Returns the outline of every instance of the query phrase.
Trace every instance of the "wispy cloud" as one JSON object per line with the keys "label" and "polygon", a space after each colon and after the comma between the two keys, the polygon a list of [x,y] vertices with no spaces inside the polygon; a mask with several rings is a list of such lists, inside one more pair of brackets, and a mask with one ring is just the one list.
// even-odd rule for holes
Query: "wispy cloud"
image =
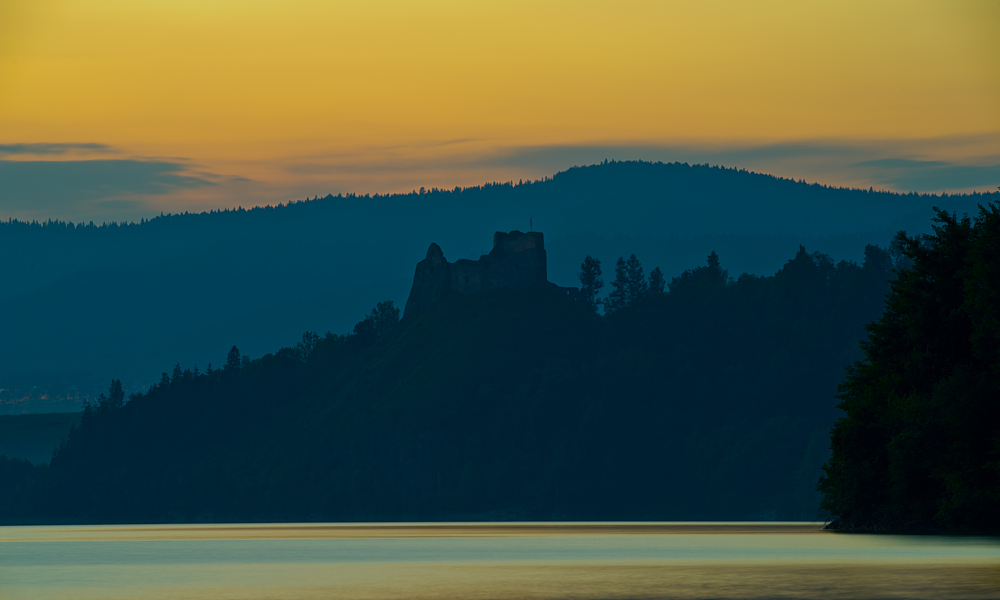
{"label": "wispy cloud", "polygon": [[[328,153],[280,161],[275,165],[289,176],[302,179],[383,183],[382,188],[357,191],[385,191],[384,184],[449,186],[474,174],[487,180],[544,176],[572,167],[597,163],[607,159],[717,164],[835,185],[889,187],[898,191],[956,191],[992,185],[1000,146],[1000,133],[974,136],[957,136],[920,140],[813,140],[770,143],[682,141],[655,143],[599,143],[504,146],[485,140],[458,140],[432,148],[365,148],[353,153]],[[443,173],[451,173],[456,181],[436,180]]]}
{"label": "wispy cloud", "polygon": [[975,165],[936,164],[932,161],[927,161],[932,164],[921,166],[910,165],[895,167],[883,167],[872,175],[874,179],[895,189],[910,190],[921,192],[931,192],[986,187],[991,189],[1000,184],[1000,165],[979,166]]}
{"label": "wispy cloud", "polygon": [[35,156],[42,156],[63,155],[82,152],[103,154],[115,152],[115,148],[104,144],[92,143],[23,143],[19,144],[0,144],[0,156],[18,156],[22,155]]}
{"label": "wispy cloud", "polygon": [[[712,146],[698,143],[557,145],[503,148],[477,157],[457,160],[469,166],[482,168],[539,170],[552,173],[572,166],[592,164],[605,160],[645,160],[669,162],[707,163],[744,168],[782,176],[838,185],[881,186],[900,191],[934,192],[966,190],[1000,185],[1000,165],[995,164],[996,156],[981,153],[983,149],[1000,148],[1000,135],[955,139],[859,141],[827,140],[765,144],[720,145]],[[941,160],[939,156],[960,154],[959,160]],[[963,146],[971,150],[962,154]]]}
{"label": "wispy cloud", "polygon": [[904,158],[888,158],[884,159],[863,161],[850,165],[857,167],[869,167],[895,169],[907,169],[914,168],[918,169],[925,168],[930,168],[950,165],[950,163],[942,161],[919,160]]}
{"label": "wispy cloud", "polygon": [[164,212],[269,204],[336,192],[381,193],[429,187],[449,188],[498,181],[541,178],[572,167],[599,163],[606,159],[716,164],[831,185],[924,192],[994,190],[1000,183],[1000,133],[969,136],[956,136],[919,140],[859,140],[825,139],[778,142],[708,142],[700,140],[533,145],[508,145],[490,139],[453,139],[381,146],[319,149],[306,154],[238,162],[221,160],[199,165],[186,158],[134,156],[122,149],[102,144],[10,144],[0,146],[0,217],[77,219],[132,218]]}
{"label": "wispy cloud", "polygon": [[52,161],[0,160],[0,210],[11,214],[48,216],[112,213],[126,207],[136,207],[142,203],[141,197],[167,195],[181,190],[216,185],[209,179],[187,173],[187,165],[171,162],[131,160],[66,160]]}

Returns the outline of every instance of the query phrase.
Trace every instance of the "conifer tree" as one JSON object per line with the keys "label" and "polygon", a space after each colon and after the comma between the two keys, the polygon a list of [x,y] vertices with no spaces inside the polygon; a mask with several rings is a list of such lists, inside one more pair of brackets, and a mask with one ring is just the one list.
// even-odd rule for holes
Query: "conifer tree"
{"label": "conifer tree", "polygon": [[113,409],[121,408],[124,404],[124,399],[125,395],[123,389],[120,379],[113,379],[109,388],[108,406]]}
{"label": "conifer tree", "polygon": [[604,285],[600,260],[587,255],[581,265],[581,269],[578,276],[581,283],[581,294],[585,303],[589,307],[592,312],[596,313],[600,302],[598,294]]}
{"label": "conifer tree", "polygon": [[713,250],[708,257],[707,262],[707,267],[710,278],[718,283],[725,285],[729,279],[729,275],[728,271],[721,268],[720,260],[718,254]]}
{"label": "conifer tree", "polygon": [[240,352],[235,345],[228,352],[226,364],[224,368],[225,371],[231,373],[238,371],[241,365],[241,359]]}
{"label": "conifer tree", "polygon": [[628,277],[626,263],[624,257],[619,257],[616,263],[615,270],[615,278],[611,283],[611,290],[603,302],[606,312],[610,314],[622,309],[628,305]]}
{"label": "conifer tree", "polygon": [[665,284],[665,278],[660,268],[657,266],[650,274],[649,279],[648,288],[650,294],[661,294],[664,292]]}
{"label": "conifer tree", "polygon": [[646,294],[648,288],[641,264],[635,254],[631,254],[626,264],[626,276],[627,280],[626,291],[626,305],[630,305]]}

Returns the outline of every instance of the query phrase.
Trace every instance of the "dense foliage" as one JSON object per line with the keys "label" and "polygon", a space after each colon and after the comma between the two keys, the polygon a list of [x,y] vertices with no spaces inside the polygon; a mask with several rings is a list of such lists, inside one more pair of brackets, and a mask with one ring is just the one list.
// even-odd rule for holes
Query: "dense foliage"
{"label": "dense foliage", "polygon": [[[575,302],[555,288],[520,288],[450,299],[398,324],[394,306],[383,302],[348,335],[305,336],[300,344],[251,361],[232,349],[222,370],[175,370],[145,392],[124,401],[120,381],[86,414],[47,466],[23,477],[24,464],[0,461],[17,479],[19,492],[0,498],[5,522],[101,522],[218,520],[485,519],[807,519],[815,517],[820,496],[813,488],[827,454],[828,430],[835,417],[832,398],[845,366],[857,358],[864,324],[879,315],[893,264],[887,252],[869,245],[863,266],[800,250],[775,276],[730,278],[713,252],[708,264],[683,273],[666,284],[641,285],[639,259],[623,261],[615,310],[603,317],[593,311],[593,298]],[[584,261],[591,283],[601,278],[597,260]]]}
{"label": "dense foliage", "polygon": [[939,211],[934,235],[922,237],[897,236],[896,245],[911,265],[893,283],[883,316],[868,327],[868,339],[863,343],[864,359],[854,364],[840,389],[841,407],[847,414],[837,422],[832,435],[832,455],[819,486],[824,494],[823,506],[836,520],[832,527],[848,530],[1000,533],[1000,380],[1000,213],[995,205],[981,208],[974,221]]}

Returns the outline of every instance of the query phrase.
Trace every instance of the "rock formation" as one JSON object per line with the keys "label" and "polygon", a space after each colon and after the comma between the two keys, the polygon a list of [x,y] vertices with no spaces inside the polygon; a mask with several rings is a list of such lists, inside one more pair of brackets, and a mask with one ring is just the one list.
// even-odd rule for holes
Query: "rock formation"
{"label": "rock formation", "polygon": [[551,285],[547,281],[547,270],[543,234],[539,232],[522,233],[516,230],[508,233],[495,232],[493,250],[478,260],[461,259],[451,264],[446,260],[440,247],[434,243],[430,245],[425,259],[417,264],[411,291],[404,310],[404,317],[413,316],[451,294],[470,294],[497,288]]}

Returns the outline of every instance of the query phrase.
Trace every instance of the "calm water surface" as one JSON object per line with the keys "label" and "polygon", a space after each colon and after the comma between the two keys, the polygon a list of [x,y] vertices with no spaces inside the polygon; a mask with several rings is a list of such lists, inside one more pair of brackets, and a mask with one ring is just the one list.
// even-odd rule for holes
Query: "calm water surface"
{"label": "calm water surface", "polygon": [[451,523],[443,524],[322,524],[39,527],[0,527],[0,599],[52,598],[393,599],[802,598],[1000,598],[1000,543],[998,539],[843,535],[821,531],[819,524],[677,523]]}

